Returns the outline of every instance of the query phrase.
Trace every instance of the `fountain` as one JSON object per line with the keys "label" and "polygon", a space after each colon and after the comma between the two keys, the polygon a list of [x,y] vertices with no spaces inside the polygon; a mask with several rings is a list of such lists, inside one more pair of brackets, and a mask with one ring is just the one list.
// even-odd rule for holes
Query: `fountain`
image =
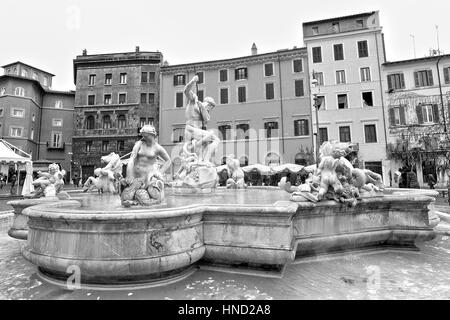
{"label": "fountain", "polygon": [[96,188],[98,193],[110,192],[111,193],[118,193],[119,186],[118,185],[122,175],[122,169],[123,165],[120,159],[119,155],[114,152],[106,156],[101,157],[101,162],[107,165],[103,168],[98,168],[94,170],[95,177],[89,177],[86,181],[83,187],[84,192],[92,191]]}
{"label": "fountain", "polygon": [[[384,190],[380,176],[372,172],[354,168],[345,157],[352,149],[352,145],[329,142],[321,148],[322,161],[304,185],[295,188],[282,179],[280,188],[258,187],[242,188],[242,172],[236,169],[234,158],[229,157],[229,169],[234,170],[227,188],[217,188],[217,171],[210,161],[217,147],[217,137],[205,127],[214,103],[210,98],[201,103],[190,89],[198,78],[194,77],[185,90],[188,102],[183,164],[172,187],[164,190],[163,173],[170,165],[170,159],[165,151],[156,141],[156,130],[150,125],[142,129],[143,139],[137,142],[131,156],[126,179],[121,180],[121,195],[107,194],[92,194],[77,201],[68,200],[42,204],[27,208],[22,213],[28,217],[29,234],[23,255],[40,269],[41,274],[58,281],[68,280],[75,265],[79,269],[82,283],[93,285],[122,285],[169,282],[189,276],[196,268],[217,268],[242,272],[262,270],[279,274],[296,259],[347,250],[391,247],[414,248],[417,241],[431,240],[436,236],[429,218],[437,193],[418,190]],[[157,165],[158,156],[164,162],[160,169]]]}

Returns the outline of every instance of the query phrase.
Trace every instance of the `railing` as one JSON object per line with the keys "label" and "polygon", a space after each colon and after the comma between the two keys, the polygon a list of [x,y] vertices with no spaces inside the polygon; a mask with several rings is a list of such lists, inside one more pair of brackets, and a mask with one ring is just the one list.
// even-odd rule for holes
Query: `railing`
{"label": "railing", "polygon": [[76,129],[75,132],[75,136],[112,136],[131,135],[136,135],[139,133],[138,128],[120,128],[122,129],[115,128],[112,128],[108,129]]}
{"label": "railing", "polygon": [[65,142],[64,142],[58,146],[54,146],[52,142],[48,142],[47,140],[46,144],[48,152],[49,151],[63,151],[61,152],[65,151]]}

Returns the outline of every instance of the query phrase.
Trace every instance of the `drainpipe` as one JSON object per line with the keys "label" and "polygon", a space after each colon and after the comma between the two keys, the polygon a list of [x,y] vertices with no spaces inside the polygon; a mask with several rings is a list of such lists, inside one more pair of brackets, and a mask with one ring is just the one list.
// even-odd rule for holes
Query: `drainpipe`
{"label": "drainpipe", "polygon": [[442,109],[442,113],[444,125],[444,132],[446,136],[447,134],[447,128],[445,114],[443,97],[441,80],[440,75],[439,68],[439,64],[443,56],[440,56],[437,61],[436,65],[437,69],[438,81],[439,83],[440,97]]}
{"label": "drainpipe", "polygon": [[279,83],[280,97],[280,101],[281,121],[281,142],[282,152],[283,158],[285,155],[285,148],[284,143],[285,145],[284,138],[284,119],[283,102],[282,83],[281,66],[281,62],[279,53],[277,53],[278,62],[279,70]]}

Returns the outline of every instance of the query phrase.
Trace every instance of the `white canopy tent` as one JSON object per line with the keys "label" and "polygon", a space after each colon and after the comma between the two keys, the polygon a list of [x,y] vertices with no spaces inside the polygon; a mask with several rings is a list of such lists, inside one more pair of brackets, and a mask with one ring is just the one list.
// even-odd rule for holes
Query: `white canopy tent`
{"label": "white canopy tent", "polygon": [[[33,186],[31,185],[32,179],[32,164],[31,155],[30,155],[6,141],[0,138],[0,172],[8,174],[9,168],[13,164],[19,173],[17,180],[18,186],[20,181],[20,170],[21,168],[26,170],[27,177],[26,177],[22,191],[22,196],[25,192],[27,194],[33,191]],[[17,195],[19,190],[19,186],[17,189]],[[19,154],[25,155],[23,156]]]}

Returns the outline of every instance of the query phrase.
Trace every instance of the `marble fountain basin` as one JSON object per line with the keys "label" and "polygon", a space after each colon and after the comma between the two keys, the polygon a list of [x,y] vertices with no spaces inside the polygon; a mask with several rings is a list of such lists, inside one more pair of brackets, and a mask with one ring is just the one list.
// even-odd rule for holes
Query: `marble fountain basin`
{"label": "marble fountain basin", "polygon": [[177,278],[192,271],[195,266],[226,269],[235,272],[254,270],[274,271],[279,272],[296,259],[346,250],[382,248],[389,247],[414,248],[417,241],[433,240],[435,234],[429,220],[437,192],[414,190],[389,190],[385,194],[364,198],[353,208],[331,201],[316,203],[296,203],[289,201],[290,195],[275,188],[254,187],[244,190],[217,189],[213,194],[183,196],[166,191],[166,204],[150,208],[121,208],[119,196],[109,195],[91,195],[70,200],[43,204],[27,208],[22,213],[28,217],[29,234],[23,253],[26,258],[38,267],[41,273],[50,278],[64,281],[70,276],[74,266],[79,267],[82,284],[114,285],[159,282]]}

